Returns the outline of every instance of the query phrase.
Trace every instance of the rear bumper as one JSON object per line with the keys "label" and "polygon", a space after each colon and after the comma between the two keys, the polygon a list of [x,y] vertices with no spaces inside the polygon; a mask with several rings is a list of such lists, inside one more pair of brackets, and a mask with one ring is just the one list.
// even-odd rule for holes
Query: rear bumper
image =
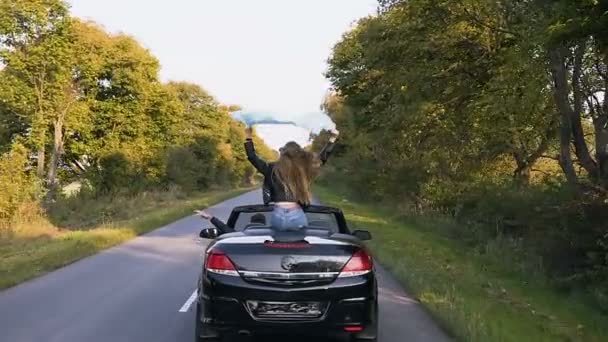
{"label": "rear bumper", "polygon": [[[322,336],[352,334],[352,332],[345,331],[345,327],[360,327],[365,329],[357,334],[367,334],[374,337],[377,317],[377,294],[374,274],[358,277],[338,279],[331,284],[317,287],[295,288],[285,288],[254,284],[247,282],[240,278],[220,275],[209,275],[203,279],[202,293],[198,295],[202,310],[199,318],[200,322],[218,331],[245,331],[251,333],[256,333],[322,335]],[[247,308],[246,300],[289,302],[310,301],[328,302],[329,304],[322,317],[307,320],[261,319],[253,315]]]}

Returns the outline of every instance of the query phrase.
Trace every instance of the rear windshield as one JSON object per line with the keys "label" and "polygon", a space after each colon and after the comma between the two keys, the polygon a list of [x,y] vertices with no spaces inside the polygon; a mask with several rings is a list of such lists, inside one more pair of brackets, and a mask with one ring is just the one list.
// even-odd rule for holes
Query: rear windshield
{"label": "rear windshield", "polygon": [[[234,226],[235,231],[241,231],[249,226],[258,226],[262,227],[266,226],[270,226],[270,222],[271,212],[241,212],[238,216]],[[308,226],[312,228],[320,228],[329,230],[335,233],[339,233],[339,225],[335,215],[330,213],[321,213],[307,212],[306,214],[309,224]],[[264,223],[260,222],[262,221],[260,215],[264,215]]]}

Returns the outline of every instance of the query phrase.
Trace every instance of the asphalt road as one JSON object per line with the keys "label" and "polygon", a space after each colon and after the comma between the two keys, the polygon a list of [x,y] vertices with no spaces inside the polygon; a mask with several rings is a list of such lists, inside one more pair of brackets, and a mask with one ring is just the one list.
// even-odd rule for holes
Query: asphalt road
{"label": "asphalt road", "polygon": [[[195,289],[205,242],[198,239],[198,233],[203,226],[209,226],[207,222],[191,216],[118,246],[16,287],[0,292],[0,341],[5,342],[140,342],[160,342],[193,341],[194,321],[194,307],[188,305],[188,300]],[[415,300],[409,297],[394,279],[380,268],[380,342],[428,341],[450,341],[447,337]],[[211,213],[225,220],[234,206],[261,202],[261,192],[255,191],[229,200],[210,208]],[[292,342],[298,339],[289,337]],[[284,341],[285,337],[277,339]]]}

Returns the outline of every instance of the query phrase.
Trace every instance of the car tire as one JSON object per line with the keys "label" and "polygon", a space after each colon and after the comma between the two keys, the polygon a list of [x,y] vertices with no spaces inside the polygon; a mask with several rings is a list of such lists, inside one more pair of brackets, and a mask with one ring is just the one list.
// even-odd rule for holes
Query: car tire
{"label": "car tire", "polygon": [[[218,335],[214,336],[209,336],[209,328],[204,324],[200,320],[200,314],[201,310],[200,308],[200,304],[197,303],[196,310],[195,322],[195,326],[194,341],[197,342],[222,342],[222,337]],[[205,335],[209,337],[201,337]]]}

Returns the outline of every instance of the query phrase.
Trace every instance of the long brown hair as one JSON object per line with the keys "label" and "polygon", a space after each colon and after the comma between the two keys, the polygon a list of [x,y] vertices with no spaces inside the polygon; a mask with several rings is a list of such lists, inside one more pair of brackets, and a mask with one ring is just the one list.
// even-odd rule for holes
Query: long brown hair
{"label": "long brown hair", "polygon": [[294,142],[288,142],[281,150],[281,154],[274,167],[273,172],[276,178],[283,184],[285,191],[293,197],[295,201],[306,205],[310,204],[312,200],[311,185],[313,179],[316,175],[315,158],[314,154],[305,150],[298,144]]}

